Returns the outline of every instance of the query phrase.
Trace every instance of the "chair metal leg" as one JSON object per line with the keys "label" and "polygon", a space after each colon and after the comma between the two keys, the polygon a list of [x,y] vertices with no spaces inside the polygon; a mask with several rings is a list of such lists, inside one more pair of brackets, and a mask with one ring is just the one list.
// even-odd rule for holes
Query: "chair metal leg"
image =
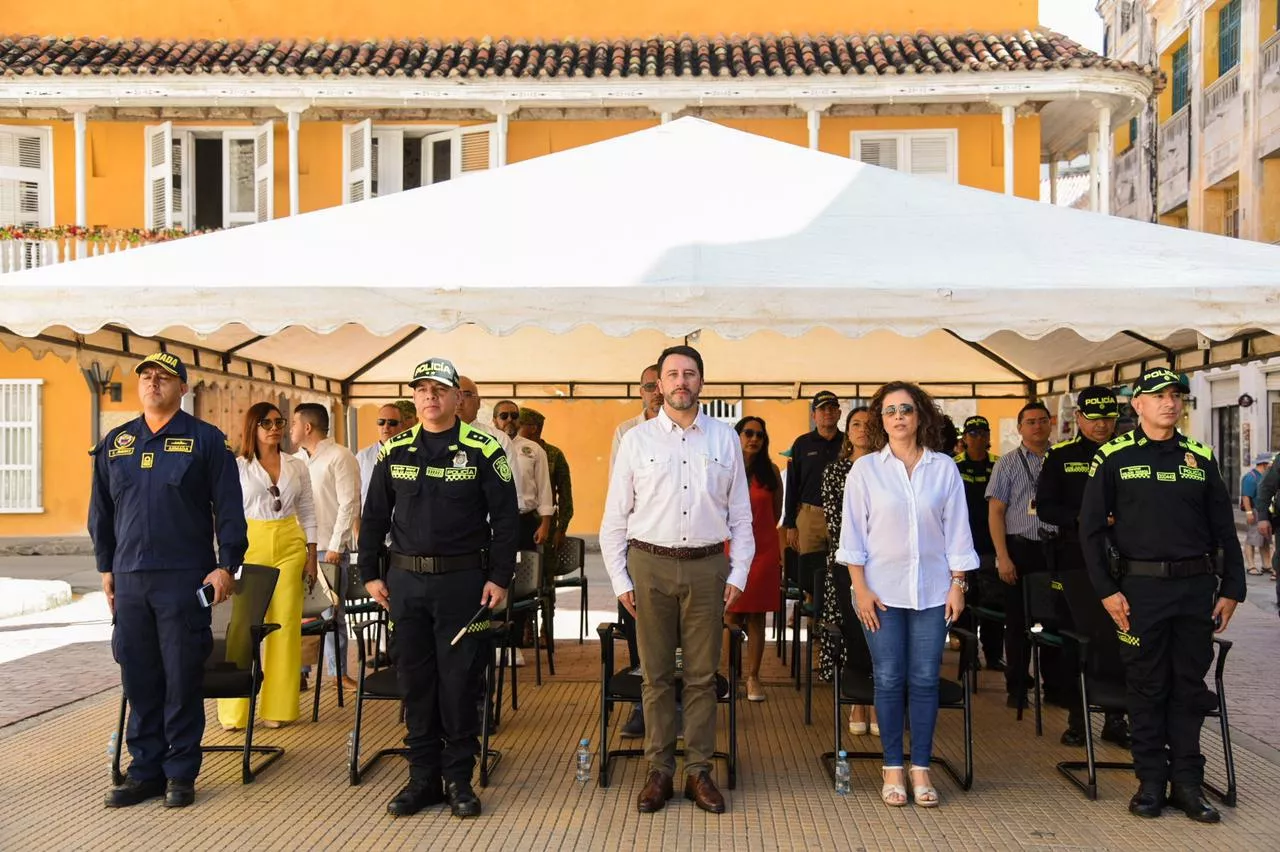
{"label": "chair metal leg", "polygon": [[1204,787],[1227,806],[1233,807],[1237,806],[1237,793],[1233,751],[1230,736],[1230,728],[1225,699],[1223,695],[1221,682],[1218,685],[1219,709],[1218,713],[1223,746],[1224,759],[1226,775],[1226,786],[1225,790],[1207,781],[1203,782]]}
{"label": "chair metal leg", "polygon": [[340,708],[344,707],[344,690],[345,686],[344,682],[345,664],[344,656],[341,652],[340,645],[338,638],[338,627],[336,619],[333,624],[333,634],[335,650],[335,679],[337,686],[337,703]]}
{"label": "chair metal leg", "polygon": [[364,702],[362,697],[364,682],[364,672],[362,667],[358,681],[357,693],[355,697],[355,712],[354,725],[348,749],[349,782],[351,786],[358,786],[362,777],[359,768],[360,744],[363,709]]}
{"label": "chair metal leg", "polygon": [[[812,627],[806,643],[805,678],[805,708],[804,721],[806,725],[812,724],[813,671],[813,653],[814,637]],[[833,666],[838,664],[838,660]]]}
{"label": "chair metal leg", "polygon": [[588,594],[587,581],[585,575],[585,571],[581,577],[580,596],[580,620],[581,622],[579,640],[579,645],[583,644],[586,635],[588,630],[587,615],[587,598]]}
{"label": "chair metal leg", "polygon": [[535,660],[535,683],[538,687],[542,685],[541,662],[541,648],[539,630],[538,606],[536,603],[531,611],[532,613]]}
{"label": "chair metal leg", "polygon": [[[323,665],[317,665],[315,668],[315,678],[313,704],[313,716],[312,721],[317,723],[318,719],[322,691]],[[321,635],[321,645],[323,648],[323,632]]]}
{"label": "chair metal leg", "polygon": [[122,688],[121,699],[116,732],[116,747],[112,759],[111,769],[113,784],[117,786],[123,783],[125,777],[121,770],[122,752],[126,749],[125,734],[125,729],[127,701]]}
{"label": "chair metal leg", "polygon": [[1034,714],[1036,736],[1043,736],[1043,731],[1041,678],[1041,666],[1040,647],[1037,643],[1031,642],[1033,674]]}

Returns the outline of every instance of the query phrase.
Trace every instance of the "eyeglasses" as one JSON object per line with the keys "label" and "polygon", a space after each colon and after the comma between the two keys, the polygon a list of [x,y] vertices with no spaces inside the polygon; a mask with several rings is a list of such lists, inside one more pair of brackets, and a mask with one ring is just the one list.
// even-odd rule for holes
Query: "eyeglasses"
{"label": "eyeglasses", "polygon": [[395,427],[400,425],[402,421],[398,419],[384,418],[378,418],[376,421],[376,425],[380,427],[383,426],[390,426]]}
{"label": "eyeglasses", "polygon": [[1022,421],[1022,425],[1039,426],[1049,425],[1051,421],[1049,417],[1041,417],[1037,418],[1026,418]]}
{"label": "eyeglasses", "polygon": [[502,421],[509,420],[514,420],[518,418],[518,412],[503,412],[495,415],[494,419]]}
{"label": "eyeglasses", "polygon": [[766,436],[764,431],[757,430],[748,428],[744,428],[741,433],[741,435],[749,439],[759,438],[763,440]]}
{"label": "eyeglasses", "polygon": [[641,390],[647,393],[655,392],[658,388],[658,382],[647,382],[640,385]]}
{"label": "eyeglasses", "polygon": [[882,415],[886,417],[891,417],[901,413],[904,416],[909,416],[916,412],[916,406],[910,403],[904,403],[902,404],[885,406],[881,408]]}
{"label": "eyeglasses", "polygon": [[279,512],[282,508],[282,502],[280,498],[280,491],[277,485],[272,485],[267,489],[270,496],[274,497],[273,511]]}
{"label": "eyeglasses", "polygon": [[258,421],[257,425],[265,431],[281,430],[284,429],[288,421],[282,417],[274,418],[263,418]]}

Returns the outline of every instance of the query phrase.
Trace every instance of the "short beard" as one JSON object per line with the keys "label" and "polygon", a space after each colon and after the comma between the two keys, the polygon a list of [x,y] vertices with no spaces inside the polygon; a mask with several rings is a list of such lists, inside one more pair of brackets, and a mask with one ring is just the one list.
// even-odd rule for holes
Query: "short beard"
{"label": "short beard", "polygon": [[675,400],[670,397],[665,397],[665,403],[671,406],[674,410],[681,411],[685,411],[693,408],[698,405],[698,397],[690,392],[688,401],[682,403]]}

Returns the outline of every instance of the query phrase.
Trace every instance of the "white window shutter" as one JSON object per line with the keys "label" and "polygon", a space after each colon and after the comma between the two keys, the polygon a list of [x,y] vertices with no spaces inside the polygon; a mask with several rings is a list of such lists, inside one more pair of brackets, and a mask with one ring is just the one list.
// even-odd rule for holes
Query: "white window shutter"
{"label": "white window shutter", "polygon": [[909,148],[909,170],[911,174],[954,181],[955,164],[954,139],[950,135],[940,134],[922,134],[909,134],[907,141]]}
{"label": "white window shutter", "polygon": [[855,159],[865,163],[895,170],[899,169],[899,137],[893,136],[883,136],[879,137],[856,137],[858,151],[855,151]]}
{"label": "white window shutter", "polygon": [[[457,130],[426,135],[421,139],[423,171],[421,185],[426,186],[448,180],[456,175],[456,163],[459,141]],[[437,156],[438,143],[448,143],[445,147],[449,156]]]}
{"label": "white window shutter", "polygon": [[151,230],[173,228],[173,217],[172,194],[173,190],[172,137],[172,122],[166,122],[160,125],[145,127],[146,142],[145,155],[146,159],[144,199],[146,227]]}
{"label": "white window shutter", "polygon": [[372,196],[371,178],[372,174],[372,121],[367,120],[344,127],[344,172],[343,199],[344,203],[353,203],[365,200]]}
{"label": "white window shutter", "polygon": [[42,497],[40,403],[41,380],[0,380],[0,513],[33,513],[42,511]]}
{"label": "white window shutter", "polygon": [[457,167],[455,173],[461,175],[496,168],[497,164],[497,143],[496,124],[490,124],[464,128],[456,132],[458,136],[454,156]]}
{"label": "white window shutter", "polygon": [[274,121],[269,121],[257,127],[254,142],[254,202],[255,218],[258,223],[273,219],[274,199]]}
{"label": "white window shutter", "polygon": [[190,133],[180,131],[173,133],[171,148],[172,180],[170,197],[174,227],[189,227],[188,206],[187,202],[191,187],[190,175],[191,139]]}
{"label": "white window shutter", "polygon": [[408,188],[404,186],[404,131],[396,129],[374,129],[372,133],[371,150],[370,197],[379,197],[396,193]]}

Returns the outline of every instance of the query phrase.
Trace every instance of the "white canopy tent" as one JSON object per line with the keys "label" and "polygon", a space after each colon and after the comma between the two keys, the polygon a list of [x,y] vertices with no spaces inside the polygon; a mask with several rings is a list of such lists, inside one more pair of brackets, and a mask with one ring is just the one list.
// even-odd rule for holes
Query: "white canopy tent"
{"label": "white canopy tent", "polygon": [[212,354],[226,370],[233,359],[303,372],[354,399],[391,394],[426,354],[450,357],[478,381],[513,384],[521,397],[573,395],[589,384],[601,395],[621,395],[663,346],[693,334],[707,359],[708,381],[735,395],[800,395],[803,383],[858,385],[905,377],[944,387],[942,395],[1023,395],[1029,384],[1124,362],[1132,374],[1145,359],[1196,366],[1197,336],[1243,342],[1205,356],[1204,362],[1259,355],[1280,328],[1280,248],[1092,214],[902,174],[689,118],[599,143],[371,201],[0,278],[1,326],[18,336],[118,348],[123,330],[191,347],[205,369]]}

